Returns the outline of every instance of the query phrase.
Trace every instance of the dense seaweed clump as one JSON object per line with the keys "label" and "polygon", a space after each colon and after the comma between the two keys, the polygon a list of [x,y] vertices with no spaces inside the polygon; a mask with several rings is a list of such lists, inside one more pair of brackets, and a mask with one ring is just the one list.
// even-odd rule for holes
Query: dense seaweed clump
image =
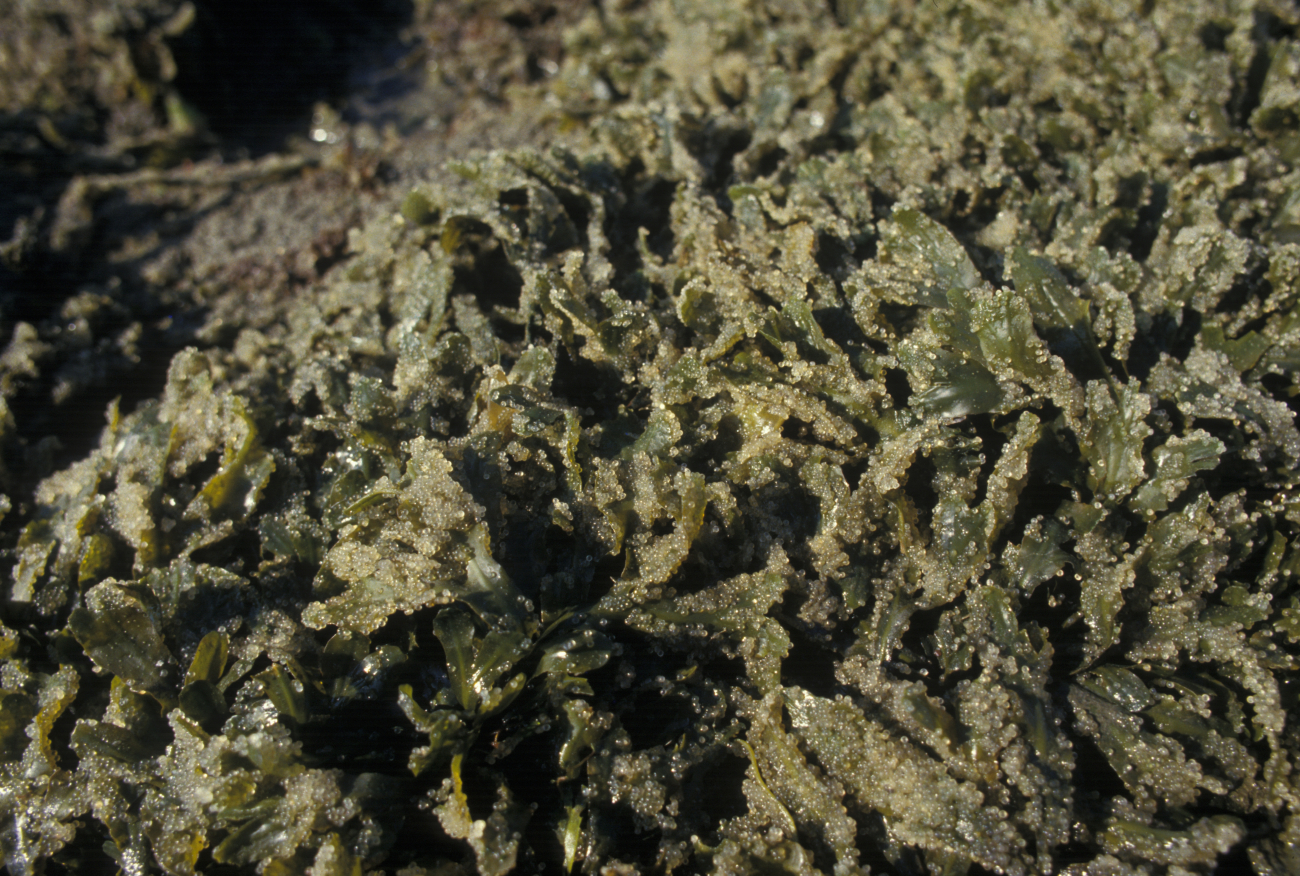
{"label": "dense seaweed clump", "polygon": [[[174,356],[162,396],[129,411],[110,408],[97,450],[3,503],[12,570],[0,649],[0,843],[9,873],[82,872],[102,861],[128,874],[255,871],[263,874],[646,873],[1163,874],[1300,872],[1300,580],[1300,383],[1300,12],[1287,2],[670,2],[604,6],[567,32],[563,61],[536,93],[552,107],[556,144],[464,157],[350,234],[346,258],[285,306],[286,318]],[[0,361],[6,375],[30,365],[18,339]]]}

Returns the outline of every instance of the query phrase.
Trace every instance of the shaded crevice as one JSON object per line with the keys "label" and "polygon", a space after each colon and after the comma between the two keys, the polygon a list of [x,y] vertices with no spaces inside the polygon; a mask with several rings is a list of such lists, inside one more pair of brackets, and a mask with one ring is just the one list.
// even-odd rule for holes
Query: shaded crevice
{"label": "shaded crevice", "polygon": [[410,0],[338,0],[328,3],[294,0],[265,3],[254,0],[195,0],[195,23],[169,41],[176,65],[175,88],[205,116],[211,129],[230,143],[244,146],[256,154],[276,147],[284,136],[301,126],[313,102],[339,97],[346,84],[349,68],[365,50],[395,39],[400,28],[411,20],[413,6]]}

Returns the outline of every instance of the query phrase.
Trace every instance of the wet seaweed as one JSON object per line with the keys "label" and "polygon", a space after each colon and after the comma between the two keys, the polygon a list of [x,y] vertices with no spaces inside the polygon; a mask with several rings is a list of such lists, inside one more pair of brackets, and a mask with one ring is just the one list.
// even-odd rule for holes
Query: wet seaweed
{"label": "wet seaweed", "polygon": [[[1293,872],[1298,840],[1294,674],[1300,642],[1300,433],[1295,426],[1300,329],[1294,9],[1243,4],[1108,4],[676,3],[666,1],[594,13],[568,32],[564,61],[544,88],[566,133],[553,144],[463,156],[350,234],[346,256],[270,325],[245,326],[234,343],[178,352],[161,395],[129,411],[111,406],[97,448],[24,494],[7,485],[3,506],[12,566],[0,646],[0,846],[10,873],[35,874],[82,854],[92,832],[121,872],[188,875],[222,867],[268,874],[585,872],[1185,874],[1248,863],[1261,876]],[[0,387],[37,367],[40,339],[20,331],[0,361]]]}

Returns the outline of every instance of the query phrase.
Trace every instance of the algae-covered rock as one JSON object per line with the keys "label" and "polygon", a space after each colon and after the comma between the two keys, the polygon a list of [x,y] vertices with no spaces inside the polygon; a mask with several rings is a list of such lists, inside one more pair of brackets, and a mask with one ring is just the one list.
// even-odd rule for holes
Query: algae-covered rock
{"label": "algae-covered rock", "polygon": [[[0,849],[14,874],[115,866],[128,873],[640,873],[1163,874],[1290,871],[1297,858],[1300,472],[1300,277],[1294,7],[1274,2],[1039,3],[654,0],[596,6],[414,4],[404,59],[428,73],[380,136],[354,104],[314,120],[310,144],[203,178],[202,185],[280,193],[328,183],[370,199],[284,272],[225,286],[194,261],[136,278],[138,299],[108,291],[68,300],[58,318],[18,323],[0,362],[0,536],[11,560],[0,642]],[[133,350],[132,309],[165,302],[180,333],[154,390],[110,404],[98,438],[57,458],[35,419],[84,396],[77,380]],[[469,75],[480,107],[449,127],[512,115],[512,144],[413,169],[409,153],[433,135],[409,114]],[[82,183],[82,231],[100,227],[99,199],[195,181],[181,172]],[[83,364],[39,406],[32,395],[71,348]]]}

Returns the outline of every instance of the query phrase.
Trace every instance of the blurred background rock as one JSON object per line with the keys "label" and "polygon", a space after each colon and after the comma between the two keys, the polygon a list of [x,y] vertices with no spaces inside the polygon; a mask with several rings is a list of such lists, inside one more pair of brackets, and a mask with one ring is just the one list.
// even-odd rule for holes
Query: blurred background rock
{"label": "blurred background rock", "polygon": [[450,153],[529,140],[539,120],[537,105],[517,98],[558,70],[562,32],[590,6],[581,0],[485,2],[412,0],[287,0],[273,3],[173,0],[0,0],[0,223],[0,345],[8,346],[0,367],[0,396],[13,412],[3,440],[33,479],[84,453],[99,431],[106,402],[121,395],[126,407],[159,391],[170,356],[186,344],[228,341],[240,326],[276,320],[278,302],[342,257],[347,232],[368,208],[399,196]]}

